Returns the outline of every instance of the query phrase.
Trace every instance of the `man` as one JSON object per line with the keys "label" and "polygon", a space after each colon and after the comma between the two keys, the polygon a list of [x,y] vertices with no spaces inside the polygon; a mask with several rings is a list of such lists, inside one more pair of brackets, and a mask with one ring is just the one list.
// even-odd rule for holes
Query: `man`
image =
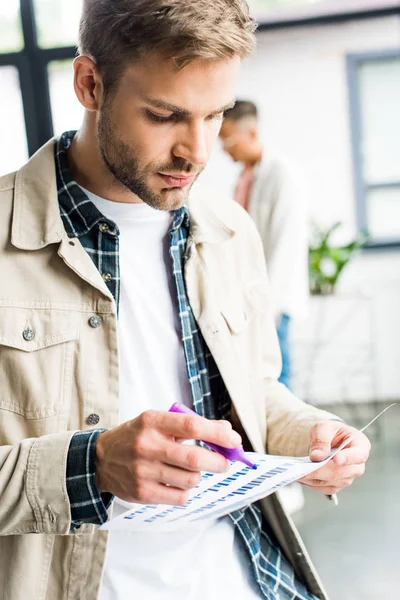
{"label": "man", "polygon": [[282,372],[279,380],[291,389],[290,323],[293,318],[303,317],[307,309],[308,293],[308,259],[307,214],[301,177],[290,163],[272,155],[263,148],[258,135],[258,117],[256,104],[249,101],[237,101],[234,107],[225,113],[225,118],[220,134],[224,149],[235,161],[242,163],[244,167],[235,191],[235,200],[249,212],[255,223],[262,239],[269,276],[274,314],[282,356]]}
{"label": "man", "polygon": [[[143,503],[184,504],[203,470],[222,472],[228,467],[225,458],[203,447],[180,444],[180,440],[201,439],[231,448],[240,444],[240,436],[231,429],[240,427],[246,448],[285,454],[305,454],[310,446],[312,460],[320,460],[353,429],[293,397],[275,378],[280,369],[273,323],[265,302],[268,292],[261,246],[250,219],[237,206],[187,202],[190,186],[203,168],[218,134],[224,110],[231,105],[240,59],[252,51],[254,26],[242,1],[85,0],[80,30],[79,56],[75,62],[75,91],[86,112],[82,127],[46,144],[20,171],[0,179],[1,266],[4,282],[1,313],[0,364],[2,391],[0,398],[0,573],[7,600],[89,600],[237,598],[326,598],[297,534],[275,497],[223,518],[167,534],[108,534],[95,528],[108,519],[116,498]],[[370,445],[363,435],[305,483],[327,494],[339,490],[363,472]],[[194,408],[199,416],[168,413],[168,408],[177,399]]]}

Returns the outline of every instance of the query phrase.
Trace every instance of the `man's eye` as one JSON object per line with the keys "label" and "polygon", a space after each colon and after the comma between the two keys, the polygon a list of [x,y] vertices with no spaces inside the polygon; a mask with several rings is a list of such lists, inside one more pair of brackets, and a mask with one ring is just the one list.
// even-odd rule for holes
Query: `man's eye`
{"label": "man's eye", "polygon": [[174,114],[167,116],[163,116],[155,114],[150,111],[146,111],[147,113],[148,118],[154,122],[163,123],[169,122],[173,121],[175,116]]}

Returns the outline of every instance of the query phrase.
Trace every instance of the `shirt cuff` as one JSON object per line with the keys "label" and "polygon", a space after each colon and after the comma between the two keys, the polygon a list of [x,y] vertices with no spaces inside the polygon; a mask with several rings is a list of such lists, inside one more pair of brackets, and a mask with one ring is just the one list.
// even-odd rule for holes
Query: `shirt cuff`
{"label": "shirt cuff", "polygon": [[71,509],[71,529],[77,528],[84,523],[100,525],[108,521],[108,510],[114,498],[113,494],[99,492],[96,482],[95,455],[97,438],[105,430],[103,429],[76,432],[71,439],[67,459],[66,485]]}

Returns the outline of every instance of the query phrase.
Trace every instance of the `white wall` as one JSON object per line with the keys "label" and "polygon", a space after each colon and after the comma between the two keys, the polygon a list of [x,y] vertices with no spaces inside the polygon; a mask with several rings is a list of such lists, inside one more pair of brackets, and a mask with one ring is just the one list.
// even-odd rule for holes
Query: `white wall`
{"label": "white wall", "polygon": [[[337,241],[343,241],[355,233],[356,229],[346,65],[346,54],[397,47],[400,45],[400,17],[394,16],[321,26],[292,28],[259,33],[257,54],[244,63],[238,89],[238,97],[255,101],[261,110],[261,132],[267,144],[293,159],[301,166],[308,179],[311,217],[322,224],[329,224],[338,219],[346,223]],[[354,261],[344,274],[341,287],[344,291],[367,285],[373,293],[377,332],[374,339],[378,377],[378,397],[385,400],[400,397],[400,249],[388,252],[367,251]],[[217,198],[221,195],[231,194],[237,168],[217,149],[198,186]],[[301,334],[301,328],[294,332],[296,340]]]}

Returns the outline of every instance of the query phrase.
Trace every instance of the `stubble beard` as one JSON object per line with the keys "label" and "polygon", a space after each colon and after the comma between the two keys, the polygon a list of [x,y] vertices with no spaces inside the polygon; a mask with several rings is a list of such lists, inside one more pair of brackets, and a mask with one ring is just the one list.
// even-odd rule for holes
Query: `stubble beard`
{"label": "stubble beard", "polygon": [[[184,188],[162,188],[160,192],[153,191],[148,183],[150,176],[160,172],[177,172],[194,173],[194,168],[192,164],[180,157],[171,157],[170,163],[157,165],[153,164],[146,167],[140,167],[138,156],[139,152],[138,148],[132,147],[117,137],[107,106],[104,106],[99,118],[98,127],[98,143],[103,160],[117,185],[123,185],[143,201],[154,209],[170,211],[180,208],[187,202],[194,181]],[[202,169],[196,173],[196,180]]]}

